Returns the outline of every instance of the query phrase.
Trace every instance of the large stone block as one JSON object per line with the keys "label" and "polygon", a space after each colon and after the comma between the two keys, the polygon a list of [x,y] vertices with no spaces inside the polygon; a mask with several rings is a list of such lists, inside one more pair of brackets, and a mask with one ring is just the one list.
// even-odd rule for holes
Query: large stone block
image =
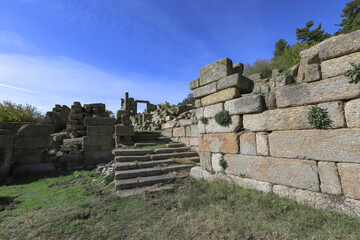
{"label": "large stone block", "polygon": [[360,97],[360,84],[353,84],[349,83],[349,79],[344,76],[337,77],[312,83],[279,88],[276,93],[276,101],[279,108],[312,104],[324,102],[328,102],[340,100],[345,100]]}
{"label": "large stone block", "polygon": [[212,94],[205,97],[201,99],[201,102],[202,106],[206,106],[214,104],[221,102],[223,102],[236,98],[240,97],[240,94],[238,89],[236,88],[228,88]]}
{"label": "large stone block", "polygon": [[264,132],[257,132],[256,135],[256,145],[257,153],[258,155],[267,156],[269,155],[269,148],[268,137],[268,133]]}
{"label": "large stone block", "polygon": [[269,134],[270,152],[270,156],[292,158],[310,159],[337,162],[345,162],[360,163],[360,129],[337,129],[333,130],[301,130],[287,131],[273,132]]}
{"label": "large stone block", "polygon": [[200,158],[200,162],[201,168],[205,170],[212,171],[213,169],[212,170],[211,156],[211,152],[207,152],[201,151],[199,153]]}
{"label": "large stone block", "polygon": [[199,135],[198,125],[191,125],[190,128],[190,135],[188,136],[194,137],[198,137]]}
{"label": "large stone block", "polygon": [[171,121],[169,121],[163,124],[162,125],[162,129],[172,128],[176,126],[177,122],[178,121],[173,120]]}
{"label": "large stone block", "polygon": [[84,125],[87,126],[114,126],[115,124],[115,118],[101,117],[86,117],[84,120]]}
{"label": "large stone block", "polygon": [[200,121],[198,121],[198,125],[196,126],[198,126],[198,130],[199,134],[205,134],[206,132],[206,125],[204,124]]}
{"label": "large stone block", "polygon": [[[301,106],[290,108],[269,110],[262,113],[243,116],[243,124],[245,129],[252,131],[266,131],[287,130],[310,129],[314,127],[309,123],[307,117],[311,106]],[[331,121],[331,128],[338,128],[345,127],[345,122],[344,115],[343,106],[342,102],[336,102],[318,104],[317,106],[327,110],[329,117]]]}
{"label": "large stone block", "polygon": [[222,172],[223,170],[223,169],[220,165],[221,158],[222,160],[223,158],[223,154],[219,153],[213,153],[211,156],[212,169],[216,172]]}
{"label": "large stone block", "polygon": [[318,169],[321,183],[320,187],[322,192],[324,193],[337,195],[342,194],[342,192],[341,185],[337,168],[336,164],[333,162],[324,162],[320,161],[318,164]]}
{"label": "large stone block", "polygon": [[227,173],[236,175],[243,174],[248,178],[295,187],[315,191],[319,191],[319,184],[316,161],[298,160],[268,157],[256,156],[234,155],[225,155],[224,158],[228,165],[226,171]]}
{"label": "large stone block", "polygon": [[211,181],[215,179],[215,175],[213,175],[207,171],[202,169],[201,167],[196,166],[192,168],[191,168],[190,172],[190,176],[196,179],[204,179],[208,181]]}
{"label": "large stone block", "polygon": [[354,128],[360,128],[360,99],[356,99],[351,101],[350,101],[345,104],[345,115],[347,126],[347,127]]}
{"label": "large stone block", "polygon": [[18,130],[18,136],[26,136],[31,137],[36,136],[34,137],[43,136],[50,136],[51,133],[53,133],[53,127],[52,125],[40,124],[35,125],[31,124],[27,125],[24,125],[20,128]]}
{"label": "large stone block", "polygon": [[202,86],[218,80],[219,79],[227,76],[233,73],[233,65],[232,61],[228,58],[224,58],[220,60],[219,60],[200,69],[200,86]]}
{"label": "large stone block", "polygon": [[196,89],[194,89],[193,93],[193,97],[196,98],[200,98],[211,94],[216,92],[217,90],[216,85],[217,87],[217,83],[216,82],[203,86]]}
{"label": "large stone block", "polygon": [[112,136],[92,136],[94,137],[88,136],[84,136],[86,137],[83,137],[84,142],[83,143],[83,148],[86,149],[86,147],[91,146],[110,146],[114,148],[115,141]]}
{"label": "large stone block", "polygon": [[247,93],[251,92],[253,86],[253,82],[248,78],[238,73],[236,73],[221,79],[217,81],[217,91],[222,90],[227,88],[234,87],[238,89],[240,93]]}
{"label": "large stone block", "polygon": [[256,137],[255,133],[251,132],[247,132],[240,135],[240,153],[244,155],[257,155],[256,144]]}
{"label": "large stone block", "polygon": [[169,138],[173,137],[172,132],[173,132],[172,128],[168,128],[170,129],[165,129],[162,131],[162,135],[166,137],[170,137]]}
{"label": "large stone block", "polygon": [[190,90],[193,90],[199,87],[199,78],[198,78],[194,80],[189,83]]}
{"label": "large stone block", "polygon": [[219,125],[215,120],[214,118],[209,119],[209,122],[206,126],[205,124],[206,132],[207,133],[222,133],[235,132],[239,131],[242,126],[241,116],[239,115],[232,115],[231,118],[231,122],[226,126]]}
{"label": "large stone block", "polygon": [[345,74],[347,70],[351,69],[353,68],[350,63],[360,64],[360,52],[353,53],[353,54],[325,61],[324,60],[321,64],[322,74],[324,79],[333,77]]}
{"label": "large stone block", "polygon": [[236,133],[224,133],[222,134],[209,134],[201,136],[198,138],[199,142],[199,147],[200,151],[217,152],[228,153],[232,153],[234,154],[239,152],[239,146],[238,137]]}
{"label": "large stone block", "polygon": [[321,79],[321,72],[319,64],[315,63],[307,66],[305,72],[305,80],[306,82],[310,82],[317,81]]}
{"label": "large stone block", "polygon": [[19,164],[26,163],[38,163],[42,162],[45,152],[46,149],[39,147],[41,148],[14,148],[13,153],[13,157],[12,162]]}
{"label": "large stone block", "polygon": [[204,112],[203,116],[207,118],[212,118],[219,112],[223,110],[224,110],[224,104],[222,103],[216,103],[218,104],[211,105],[204,107]]}
{"label": "large stone block", "polygon": [[50,142],[50,134],[49,136],[29,137],[19,137],[15,138],[14,143],[14,147],[17,148],[46,148],[49,146]]}
{"label": "large stone block", "polygon": [[360,199],[360,164],[340,163],[338,164],[339,172],[340,176],[344,194],[347,197],[356,199]]}
{"label": "large stone block", "polygon": [[14,135],[0,135],[0,148],[11,148],[13,147],[13,143]]}
{"label": "large stone block", "polygon": [[279,77],[275,80],[276,87],[280,87],[292,84],[294,81],[293,77],[289,75],[283,75]]}
{"label": "large stone block", "polygon": [[224,106],[225,110],[229,111],[230,114],[244,114],[261,112],[263,111],[265,106],[264,97],[261,95],[249,95],[251,96],[246,96],[235,99],[225,102]]}
{"label": "large stone block", "polygon": [[183,119],[179,120],[179,122],[180,126],[185,126],[192,125],[193,124],[193,120],[191,119]]}
{"label": "large stone block", "polygon": [[189,145],[192,146],[199,146],[199,144],[198,137],[191,137],[193,138],[189,138]]}
{"label": "large stone block", "polygon": [[115,127],[113,126],[88,126],[86,131],[86,135],[89,136],[111,136],[113,135],[115,131]]}
{"label": "large stone block", "polygon": [[117,125],[114,127],[111,128],[115,128],[115,135],[118,136],[134,136],[135,134],[134,130],[134,126],[130,125],[127,126],[123,125]]}
{"label": "large stone block", "polygon": [[173,136],[176,137],[184,137],[186,136],[185,127],[179,127],[177,128],[173,128]]}

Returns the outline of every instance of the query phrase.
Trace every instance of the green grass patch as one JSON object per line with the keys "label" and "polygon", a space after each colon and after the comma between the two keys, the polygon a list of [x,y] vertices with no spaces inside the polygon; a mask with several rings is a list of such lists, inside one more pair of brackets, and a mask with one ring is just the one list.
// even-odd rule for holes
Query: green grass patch
{"label": "green grass patch", "polygon": [[110,188],[104,189],[104,184],[100,184],[102,178],[93,172],[80,171],[67,176],[43,179],[31,183],[8,186],[0,186],[0,196],[14,197],[20,201],[13,210],[5,210],[0,213],[0,239],[359,239],[360,221],[337,214],[318,210],[296,203],[288,199],[282,199],[273,194],[266,194],[258,191],[242,189],[222,181],[207,182],[191,180],[185,184],[185,188],[180,188],[173,193],[163,193],[151,198],[146,198],[138,196],[122,199],[115,197],[113,184]]}

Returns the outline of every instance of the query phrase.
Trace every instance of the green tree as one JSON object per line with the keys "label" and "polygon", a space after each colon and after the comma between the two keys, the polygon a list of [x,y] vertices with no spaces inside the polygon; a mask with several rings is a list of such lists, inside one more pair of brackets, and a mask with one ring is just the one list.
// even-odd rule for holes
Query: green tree
{"label": "green tree", "polygon": [[342,19],[343,18],[341,23],[339,24],[334,24],[337,26],[343,27],[337,31],[334,35],[343,34],[349,33],[360,29],[360,0],[353,0],[353,1],[346,3],[346,7],[342,10],[343,14],[341,14]]}
{"label": "green tree", "polygon": [[310,28],[314,25],[314,21],[312,20],[306,23],[304,28],[297,28],[296,30],[296,34],[297,40],[301,41],[301,43],[308,43],[312,44],[314,43],[318,43],[330,37],[331,35],[325,32],[325,30],[321,30],[322,24],[321,26],[321,22],[316,29],[310,30]]}
{"label": "green tree", "polygon": [[284,53],[285,49],[289,48],[288,42],[283,39],[279,39],[279,41],[275,43],[275,50],[273,52],[274,57],[276,57],[282,55]]}
{"label": "green tree", "polygon": [[0,103],[0,122],[40,122],[44,117],[37,109],[37,108],[28,104],[25,105],[19,104],[14,103],[10,101],[3,101],[3,103]]}

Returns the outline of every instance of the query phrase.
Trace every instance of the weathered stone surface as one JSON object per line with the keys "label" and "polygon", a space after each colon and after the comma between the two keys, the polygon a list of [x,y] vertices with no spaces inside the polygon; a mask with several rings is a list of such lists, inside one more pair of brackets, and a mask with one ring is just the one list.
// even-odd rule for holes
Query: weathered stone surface
{"label": "weathered stone surface", "polygon": [[31,124],[27,125],[24,125],[20,128],[18,130],[18,136],[50,136],[51,133],[53,133],[53,127],[52,125],[40,124],[35,125]]}
{"label": "weathered stone surface", "polygon": [[196,167],[191,168],[190,172],[190,176],[196,179],[204,179],[208,181],[215,179],[215,175],[210,174],[208,171],[204,170],[200,167],[196,166]]}
{"label": "weathered stone surface", "polygon": [[169,121],[163,124],[162,125],[162,129],[172,128],[175,127],[176,123],[177,125],[177,121],[173,120],[171,121]]}
{"label": "weathered stone surface", "polygon": [[200,162],[201,168],[205,170],[212,171],[213,169],[212,170],[211,156],[211,152],[200,151],[199,154],[200,158]]}
{"label": "weathered stone surface", "polygon": [[45,150],[47,149],[43,147],[36,147],[38,148],[33,147],[31,148],[14,148],[12,157],[13,155],[12,162],[15,163],[19,164],[28,163],[37,163],[42,162],[43,157],[44,153],[44,149]]}
{"label": "weathered stone surface", "polygon": [[193,97],[196,98],[200,98],[216,92],[217,90],[217,84],[216,82],[203,86],[196,89],[194,89],[193,93]]}
{"label": "weathered stone surface", "polygon": [[320,161],[318,164],[318,169],[321,183],[320,188],[323,193],[332,194],[336,195],[337,194],[342,194],[341,184],[340,181],[338,173],[336,164],[333,162],[324,162]]}
{"label": "weathered stone surface", "polygon": [[204,107],[196,109],[195,115],[198,120],[200,120],[203,116],[204,118]]}
{"label": "weathered stone surface", "polygon": [[198,78],[194,80],[189,83],[190,90],[193,90],[199,87],[199,78]]}
{"label": "weathered stone surface", "polygon": [[180,126],[186,126],[194,124],[193,123],[192,119],[181,119],[179,120]]}
{"label": "weathered stone surface", "polygon": [[230,124],[227,126],[222,126],[217,123],[214,118],[209,119],[209,122],[206,126],[205,124],[206,132],[207,133],[222,133],[235,132],[239,131],[242,126],[241,116],[239,115],[232,115]]}
{"label": "weathered stone surface", "polygon": [[186,137],[190,137],[191,135],[191,127],[190,126],[186,126],[185,129]]}
{"label": "weathered stone surface", "polygon": [[240,153],[244,155],[257,155],[256,144],[256,137],[255,133],[251,132],[245,132],[247,133],[243,133],[240,137]]}
{"label": "weathered stone surface", "polygon": [[85,165],[94,167],[98,164],[103,163],[108,163],[113,160],[113,156],[111,151],[86,151],[84,154],[84,163]]}
{"label": "weathered stone surface", "polygon": [[272,78],[275,79],[279,77],[282,71],[279,69],[273,69],[272,72]]}
{"label": "weathered stone surface", "polygon": [[190,135],[188,136],[194,137],[198,137],[199,135],[198,125],[191,125],[190,128]]}
{"label": "weathered stone surface", "polygon": [[198,130],[199,134],[205,134],[206,132],[206,126],[207,125],[203,124],[199,119],[198,123],[197,127],[198,125]]}
{"label": "weathered stone surface", "polygon": [[189,138],[189,145],[194,146],[199,146],[199,144],[198,137],[191,137],[193,138]]}
{"label": "weathered stone surface", "polygon": [[233,73],[233,65],[232,61],[228,58],[224,58],[220,60],[219,60],[200,69],[200,86],[202,86],[218,80],[219,79],[227,76]]}
{"label": "weathered stone surface", "polygon": [[239,90],[236,88],[228,88],[212,94],[205,97],[201,99],[201,102],[202,106],[206,106],[221,102],[224,102],[232,99],[237,98],[240,96]]}
{"label": "weathered stone surface", "polygon": [[277,108],[276,101],[276,91],[272,91],[272,89],[265,97],[265,104],[267,108],[268,109],[270,110],[275,109]]}
{"label": "weathered stone surface", "polygon": [[333,77],[345,74],[347,70],[354,68],[349,64],[351,63],[360,64],[360,52],[358,52],[352,54],[337,58],[328,60],[321,63],[322,74],[324,79]]}
{"label": "weathered stone surface", "polygon": [[162,131],[162,135],[166,137],[169,137],[170,138],[174,136],[172,134],[173,130],[174,129],[168,128],[170,129],[165,129]]}
{"label": "weathered stone surface", "polygon": [[92,136],[94,137],[88,136],[84,136],[86,137],[83,137],[84,142],[83,143],[84,150],[86,150],[86,147],[89,146],[100,146],[104,145],[111,146],[113,149],[114,147],[115,141],[112,136]]}
{"label": "weathered stone surface", "polygon": [[82,138],[66,139],[63,140],[63,144],[66,145],[82,145],[84,141],[84,140],[83,136]]}
{"label": "weathered stone surface", "polygon": [[232,87],[235,87],[240,90],[238,91],[241,93],[247,93],[251,92],[251,89],[253,85],[252,81],[248,78],[238,73],[236,73],[221,79],[217,81],[217,89],[218,91],[224,89]]}
{"label": "weathered stone surface", "polygon": [[225,133],[221,134],[210,134],[201,136],[198,138],[199,142],[199,147],[200,151],[216,152],[229,153],[238,153],[239,151],[239,146],[238,137],[236,133]]}
{"label": "weathered stone surface", "polygon": [[347,127],[354,128],[360,128],[360,99],[356,99],[351,101],[350,101],[345,104],[345,115],[347,126]]}
{"label": "weathered stone surface", "polygon": [[331,78],[332,79],[323,80],[307,84],[303,84],[292,86],[287,87],[283,87],[277,90],[276,94],[276,98],[277,106],[280,108],[318,103],[324,102],[328,102],[340,100],[345,100],[360,97],[360,84],[353,84],[349,83],[349,79],[343,75],[339,77]]}
{"label": "weathered stone surface", "polygon": [[195,102],[195,106],[196,108],[200,108],[201,106],[201,100],[200,99],[196,99]]}
{"label": "weathered stone surface", "polygon": [[243,74],[244,66],[242,63],[234,63],[233,66],[233,73],[239,73],[240,75]]}
{"label": "weathered stone surface", "polygon": [[220,161],[223,157],[224,156],[220,153],[213,153],[211,156],[212,167],[215,172],[222,172],[223,170],[223,169],[220,165]]}
{"label": "weathered stone surface", "polygon": [[46,148],[49,146],[50,140],[50,135],[48,136],[42,136],[36,137],[38,136],[28,137],[19,137],[15,138],[14,143],[14,148],[42,148],[40,147]]}
{"label": "weathered stone surface", "polygon": [[204,107],[204,114],[203,116],[207,118],[212,118],[219,112],[223,110],[224,110],[224,104],[222,103],[216,103],[218,104],[211,105]]}
{"label": "weathered stone surface", "polygon": [[119,125],[115,125],[115,135],[118,136],[133,136],[135,135],[134,130],[134,126],[128,125],[130,126]]}
{"label": "weathered stone surface", "polygon": [[338,165],[339,173],[340,174],[343,191],[345,196],[351,198],[356,199],[360,199],[360,164],[343,163],[339,163]]}
{"label": "weathered stone surface", "polygon": [[294,82],[294,80],[292,76],[288,75],[283,75],[279,77],[275,80],[276,87],[281,87],[287,85],[288,85]]}
{"label": "weathered stone surface", "polygon": [[267,156],[269,155],[269,148],[268,137],[268,133],[264,132],[257,132],[256,135],[256,145],[257,153],[258,155]]}
{"label": "weathered stone surface", "polygon": [[0,135],[0,148],[12,148],[13,146],[13,140],[14,136],[12,135]]}
{"label": "weathered stone surface", "polygon": [[310,82],[317,81],[321,79],[321,72],[319,64],[315,63],[314,64],[310,64],[306,67],[305,74],[305,80],[306,82]]}
{"label": "weathered stone surface", "polygon": [[256,156],[234,155],[225,155],[224,158],[227,162],[228,166],[226,170],[227,173],[236,175],[243,174],[247,177],[258,180],[280,184],[315,191],[319,191],[319,183],[316,163],[315,161],[299,160],[288,159],[268,157]]}
{"label": "weathered stone surface", "polygon": [[[243,125],[246,130],[255,131],[268,131],[285,130],[310,129],[314,127],[308,122],[307,116],[311,106],[301,106],[297,107],[282,109],[275,109],[266,111],[262,113],[249,115],[243,115]],[[328,111],[328,115],[331,121],[331,128],[338,128],[345,127],[345,123],[342,102],[333,102],[329,103],[318,104],[318,106]]]}
{"label": "weathered stone surface", "polygon": [[84,119],[84,125],[87,126],[114,126],[115,124],[115,118],[99,117],[88,117]]}
{"label": "weathered stone surface", "polygon": [[232,181],[230,182],[238,186],[248,189],[253,189],[264,192],[268,193],[272,191],[271,183],[255,180],[247,178],[242,178],[237,176],[229,175],[228,174],[228,179],[229,177]]}
{"label": "weathered stone surface", "polygon": [[224,106],[225,110],[229,111],[230,114],[240,114],[255,113],[263,111],[265,106],[264,101],[264,97],[261,95],[249,95],[225,102]]}
{"label": "weathered stone surface", "polygon": [[113,135],[115,131],[115,127],[111,126],[89,126],[86,131],[88,136],[111,136]]}
{"label": "weathered stone surface", "polygon": [[275,157],[296,158],[311,159],[338,162],[347,162],[360,163],[360,129],[336,129],[334,130],[301,130],[273,132],[269,135],[270,151],[270,155]]}
{"label": "weathered stone surface", "polygon": [[260,73],[257,73],[253,74],[247,77],[250,79],[254,81],[262,79],[262,74]]}
{"label": "weathered stone surface", "polygon": [[173,136],[176,137],[184,137],[186,136],[185,127],[179,127],[177,128],[173,128]]}
{"label": "weathered stone surface", "polygon": [[293,67],[289,68],[289,75],[294,76],[292,77],[297,77],[299,68],[299,64],[294,65]]}

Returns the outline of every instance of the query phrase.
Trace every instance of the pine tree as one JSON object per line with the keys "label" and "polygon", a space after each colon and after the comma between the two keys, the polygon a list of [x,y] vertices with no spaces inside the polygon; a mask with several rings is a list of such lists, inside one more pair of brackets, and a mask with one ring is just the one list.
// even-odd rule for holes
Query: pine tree
{"label": "pine tree", "polygon": [[288,42],[283,39],[279,39],[279,41],[275,43],[275,50],[273,52],[274,57],[276,57],[282,55],[285,51],[285,49],[289,48]]}
{"label": "pine tree", "polygon": [[296,34],[297,40],[301,41],[303,43],[308,43],[312,44],[314,43],[318,43],[330,37],[331,35],[325,32],[325,30],[321,30],[322,24],[321,26],[321,22],[316,29],[310,30],[310,28],[314,25],[314,21],[312,20],[308,22],[307,22],[304,28],[297,28],[296,30]]}
{"label": "pine tree", "polygon": [[349,33],[360,29],[360,0],[353,0],[353,1],[346,3],[346,7],[342,10],[343,14],[340,16],[343,18],[341,23],[339,24],[334,24],[337,26],[343,27],[337,31],[334,35],[343,34]]}

